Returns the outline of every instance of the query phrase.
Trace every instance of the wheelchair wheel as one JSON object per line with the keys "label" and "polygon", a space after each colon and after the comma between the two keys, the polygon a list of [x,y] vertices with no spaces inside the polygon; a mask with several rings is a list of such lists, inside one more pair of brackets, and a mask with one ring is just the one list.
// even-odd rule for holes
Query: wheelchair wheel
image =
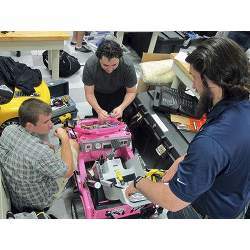
{"label": "wheelchair wheel", "polygon": [[10,125],[16,124],[19,125],[19,119],[18,118],[15,118],[8,120],[1,124],[0,127],[0,136],[5,127],[9,126]]}
{"label": "wheelchair wheel", "polygon": [[72,197],[71,206],[71,214],[73,219],[83,219],[85,218],[85,214],[82,202],[80,198],[81,197],[74,197],[73,199]]}
{"label": "wheelchair wheel", "polygon": [[145,219],[151,218],[151,216],[153,216],[157,210],[155,206],[149,205],[144,205],[146,206],[141,209],[141,213],[140,218]]}

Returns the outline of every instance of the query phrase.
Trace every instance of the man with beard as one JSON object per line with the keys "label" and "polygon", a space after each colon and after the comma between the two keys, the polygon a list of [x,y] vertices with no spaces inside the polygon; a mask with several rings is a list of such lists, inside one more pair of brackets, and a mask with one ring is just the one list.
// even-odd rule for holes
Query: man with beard
{"label": "man with beard", "polygon": [[162,179],[162,183],[154,183],[145,178],[137,178],[126,190],[127,197],[135,192],[140,192],[153,202],[169,210],[167,218],[244,218],[245,213],[248,206],[250,195],[250,186],[249,182],[250,176],[250,108],[248,84],[248,60],[242,49],[233,41],[227,38],[214,38],[208,39],[197,47],[186,59],[190,66],[190,72],[193,77],[193,88],[201,95],[197,111],[200,116],[207,112],[207,121],[196,135],[190,144],[186,154],[175,161]]}

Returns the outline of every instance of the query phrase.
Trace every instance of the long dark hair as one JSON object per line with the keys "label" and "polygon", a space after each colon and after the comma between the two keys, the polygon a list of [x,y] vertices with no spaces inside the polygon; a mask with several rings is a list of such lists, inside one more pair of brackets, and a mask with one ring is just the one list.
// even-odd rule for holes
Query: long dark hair
{"label": "long dark hair", "polygon": [[223,89],[223,98],[227,99],[231,98],[239,100],[248,99],[249,97],[249,86],[248,59],[246,55],[239,45],[232,40],[228,38],[217,37],[213,37],[208,39],[199,45],[186,59],[187,62],[191,64],[193,68],[201,74],[201,77],[205,86],[207,85],[205,79],[208,78]]}

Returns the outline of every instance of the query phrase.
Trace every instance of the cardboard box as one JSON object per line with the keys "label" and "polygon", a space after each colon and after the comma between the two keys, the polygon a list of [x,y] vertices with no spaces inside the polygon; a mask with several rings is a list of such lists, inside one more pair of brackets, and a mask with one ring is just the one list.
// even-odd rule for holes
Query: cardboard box
{"label": "cardboard box", "polygon": [[206,121],[206,115],[203,115],[203,117],[199,119],[192,118],[190,117],[186,117],[184,116],[171,114],[170,117],[171,122],[175,123],[177,127],[179,130],[183,130],[195,132],[198,132],[202,126]]}
{"label": "cardboard box", "polygon": [[[157,61],[162,60],[170,59],[174,59],[175,55],[176,55],[175,53],[171,54],[157,53],[143,53],[142,59],[141,62]],[[147,91],[149,87],[149,84],[146,83],[145,84],[141,78],[138,83],[137,89],[137,93],[139,93]]]}

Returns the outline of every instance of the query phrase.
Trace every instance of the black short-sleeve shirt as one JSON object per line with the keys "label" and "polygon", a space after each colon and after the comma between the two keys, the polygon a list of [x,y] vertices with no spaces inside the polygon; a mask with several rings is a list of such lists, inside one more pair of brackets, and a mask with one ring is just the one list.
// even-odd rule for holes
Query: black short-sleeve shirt
{"label": "black short-sleeve shirt", "polygon": [[93,54],[87,61],[84,67],[82,79],[84,85],[91,86],[95,85],[95,91],[105,94],[109,94],[113,93],[122,88],[126,88],[126,87],[130,88],[136,85],[137,79],[134,67],[132,61],[125,55],[120,58],[119,64],[117,68],[110,74],[109,74],[102,69],[98,58]]}

